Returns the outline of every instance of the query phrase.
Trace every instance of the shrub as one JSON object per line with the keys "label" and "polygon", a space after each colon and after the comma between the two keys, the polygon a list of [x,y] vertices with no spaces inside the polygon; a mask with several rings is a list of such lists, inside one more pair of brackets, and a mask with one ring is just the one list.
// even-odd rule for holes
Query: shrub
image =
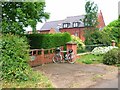
{"label": "shrub", "polygon": [[2,79],[8,80],[13,81],[11,80],[16,80],[21,81],[21,80],[25,81],[23,80],[28,80],[29,78],[29,73],[30,67],[28,66],[29,54],[29,47],[25,39],[25,38],[9,34],[7,34],[3,36],[1,41],[0,44],[2,50],[1,51],[2,60],[1,58],[2,66]]}
{"label": "shrub", "polygon": [[104,55],[103,59],[103,63],[109,65],[120,64],[120,49],[113,49],[109,51]]}
{"label": "shrub", "polygon": [[107,34],[108,32],[108,34],[111,39],[116,41],[117,43],[120,42],[120,20],[118,19],[116,20],[115,20],[110,23],[105,27],[104,26],[103,32],[104,30]]}
{"label": "shrub", "polygon": [[111,38],[109,38],[109,34],[105,33],[107,32],[96,30],[88,30],[87,32],[86,30],[85,36],[86,40],[85,41],[85,45],[89,45],[100,44],[110,45],[111,43]]}
{"label": "shrub", "polygon": [[29,48],[33,49],[37,49],[35,48],[39,49],[44,48],[44,49],[53,48],[61,46],[63,46],[67,43],[65,42],[69,42],[71,39],[71,37],[69,33],[57,33],[55,34],[30,34],[26,35],[27,38],[31,47]]}
{"label": "shrub", "polygon": [[120,41],[117,45],[120,49]]}
{"label": "shrub", "polygon": [[91,53],[95,55],[105,54],[106,53],[111,50],[115,48],[119,48],[117,47],[113,46],[115,47],[111,46],[107,46],[109,47],[97,47],[93,49]]}
{"label": "shrub", "polygon": [[79,37],[72,35],[71,37],[72,41],[77,43],[77,50],[81,50],[81,51],[85,49],[85,46],[81,39]]}

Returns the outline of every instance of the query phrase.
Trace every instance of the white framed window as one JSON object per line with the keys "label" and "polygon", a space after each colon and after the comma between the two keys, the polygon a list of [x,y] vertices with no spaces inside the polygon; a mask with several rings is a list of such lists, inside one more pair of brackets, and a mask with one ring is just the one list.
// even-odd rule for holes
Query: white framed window
{"label": "white framed window", "polygon": [[63,28],[68,28],[70,25],[70,23],[63,23]]}
{"label": "white framed window", "polygon": [[74,35],[77,36],[78,36],[78,32],[75,32]]}
{"label": "white framed window", "polygon": [[80,22],[73,22],[73,27],[79,27]]}

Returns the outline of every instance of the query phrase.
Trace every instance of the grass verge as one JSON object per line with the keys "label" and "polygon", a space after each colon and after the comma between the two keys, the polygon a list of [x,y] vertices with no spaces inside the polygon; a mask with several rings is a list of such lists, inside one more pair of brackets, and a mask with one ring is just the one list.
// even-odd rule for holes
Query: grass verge
{"label": "grass verge", "polygon": [[16,81],[11,81],[13,82],[8,81],[4,81],[3,79],[2,83],[2,88],[53,88],[52,84],[51,83],[48,78],[39,72],[37,71],[33,71],[31,75],[31,80],[18,82]]}
{"label": "grass verge", "polygon": [[88,54],[84,54],[86,55],[81,55],[79,59],[76,61],[79,63],[92,64],[97,64],[102,63],[103,55],[98,55]]}

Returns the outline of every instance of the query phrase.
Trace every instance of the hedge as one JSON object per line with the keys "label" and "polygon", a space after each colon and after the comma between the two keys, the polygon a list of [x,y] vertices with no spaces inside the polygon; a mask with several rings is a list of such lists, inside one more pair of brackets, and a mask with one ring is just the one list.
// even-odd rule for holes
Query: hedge
{"label": "hedge", "polygon": [[43,48],[46,49],[53,48],[61,46],[63,46],[67,43],[65,42],[69,42],[71,39],[71,37],[69,33],[65,32],[66,33],[62,33],[50,34],[27,34],[26,36],[28,39],[29,45],[30,43],[30,48],[33,49],[39,49]]}
{"label": "hedge", "polygon": [[28,64],[28,60],[30,59],[29,54],[29,46],[27,42],[25,37],[20,37],[15,35],[7,34],[5,35],[3,35],[1,40],[1,37],[0,40],[0,45],[1,53],[1,57],[0,64],[2,61],[2,69],[1,67],[2,74],[1,78],[5,80],[8,80],[13,81],[11,80],[20,81],[25,81],[29,79],[29,75],[31,74],[29,74],[31,69],[29,65]]}

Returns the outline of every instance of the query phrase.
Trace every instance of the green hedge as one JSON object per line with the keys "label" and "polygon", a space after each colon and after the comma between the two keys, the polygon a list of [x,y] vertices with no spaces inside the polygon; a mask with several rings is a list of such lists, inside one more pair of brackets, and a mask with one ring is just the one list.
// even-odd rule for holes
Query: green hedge
{"label": "green hedge", "polygon": [[34,49],[39,49],[44,48],[45,49],[52,48],[56,47],[63,46],[67,43],[65,42],[69,42],[71,39],[71,38],[70,34],[66,32],[67,33],[63,33],[49,34],[27,34],[26,36],[28,39],[28,41],[31,47],[29,48]]}
{"label": "green hedge", "polygon": [[17,36],[16,35],[6,34],[7,35],[3,35],[1,40],[1,37],[0,40],[0,44],[1,54],[1,58],[0,62],[2,62],[2,69],[1,67],[2,74],[1,78],[5,80],[10,80],[10,81],[14,80],[17,81],[15,80],[20,81],[25,81],[29,79],[29,75],[30,71],[31,70],[29,65],[28,64],[28,60],[30,59],[29,54],[29,46],[27,42],[26,43],[26,38]]}

